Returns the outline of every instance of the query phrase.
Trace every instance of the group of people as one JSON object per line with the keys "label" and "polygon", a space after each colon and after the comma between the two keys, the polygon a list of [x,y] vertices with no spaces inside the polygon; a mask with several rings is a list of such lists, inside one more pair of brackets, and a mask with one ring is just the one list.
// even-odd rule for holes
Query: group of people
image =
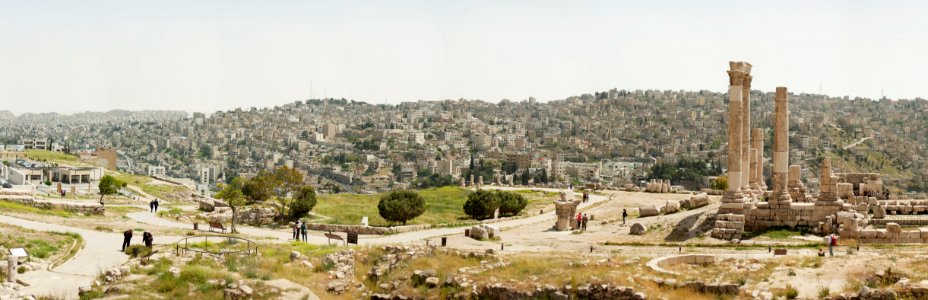
{"label": "group of people", "polygon": [[[130,246],[133,235],[133,230],[130,229],[123,232],[124,238],[122,245],[122,252],[125,252],[125,249]],[[149,232],[145,231],[142,238],[145,246],[150,249],[153,247],[153,235]]]}
{"label": "group of people", "polygon": [[150,210],[152,213],[156,213],[158,210],[159,204],[160,204],[158,199],[156,197],[154,200],[150,201],[149,206],[150,206]]}
{"label": "group of people", "polygon": [[296,221],[298,222],[293,223],[292,228],[292,234],[293,240],[300,241],[301,237],[304,242],[308,240],[307,237],[308,233],[307,228],[307,224],[301,220]]}
{"label": "group of people", "polygon": [[578,212],[577,216],[576,217],[576,225],[575,229],[578,230],[582,231],[586,231],[588,222],[589,219],[587,214]]}

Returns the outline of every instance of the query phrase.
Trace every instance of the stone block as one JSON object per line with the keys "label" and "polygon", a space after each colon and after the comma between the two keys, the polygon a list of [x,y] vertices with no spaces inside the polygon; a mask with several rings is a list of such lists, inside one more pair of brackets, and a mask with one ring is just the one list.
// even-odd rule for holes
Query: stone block
{"label": "stone block", "polygon": [[659,214],[659,212],[657,208],[652,205],[646,205],[639,208],[639,215],[640,217],[644,217],[655,216]]}

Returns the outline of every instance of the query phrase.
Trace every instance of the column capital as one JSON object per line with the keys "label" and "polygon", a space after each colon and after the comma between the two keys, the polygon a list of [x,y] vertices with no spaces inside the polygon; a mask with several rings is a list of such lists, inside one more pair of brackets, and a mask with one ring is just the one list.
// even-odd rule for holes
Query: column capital
{"label": "column capital", "polygon": [[739,71],[728,70],[727,72],[729,76],[730,80],[730,86],[742,86],[743,84],[744,76],[747,75],[743,72]]}
{"label": "column capital", "polygon": [[750,91],[752,79],[753,79],[753,76],[746,73],[744,76],[743,83],[742,85],[746,91]]}

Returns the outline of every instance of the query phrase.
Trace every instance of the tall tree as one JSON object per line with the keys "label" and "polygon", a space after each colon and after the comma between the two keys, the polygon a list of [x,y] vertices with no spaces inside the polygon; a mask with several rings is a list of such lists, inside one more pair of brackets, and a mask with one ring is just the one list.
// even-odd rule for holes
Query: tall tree
{"label": "tall tree", "polygon": [[98,185],[99,190],[101,197],[100,202],[102,206],[104,199],[105,196],[110,195],[116,194],[120,188],[127,186],[127,183],[120,180],[110,175],[104,175],[101,179]]}
{"label": "tall tree", "polygon": [[232,215],[230,229],[231,233],[237,233],[236,224],[238,210],[246,205],[245,197],[242,190],[245,185],[244,179],[240,177],[236,177],[228,184],[223,184],[221,190],[213,197],[224,200],[228,204],[232,211]]}

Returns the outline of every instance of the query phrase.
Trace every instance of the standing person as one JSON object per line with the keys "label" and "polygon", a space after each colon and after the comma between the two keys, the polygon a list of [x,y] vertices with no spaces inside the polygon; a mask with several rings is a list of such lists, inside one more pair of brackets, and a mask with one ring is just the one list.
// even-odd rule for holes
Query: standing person
{"label": "standing person", "polygon": [[306,242],[307,240],[307,226],[305,222],[301,222],[300,231],[303,241]]}
{"label": "standing person", "polygon": [[588,216],[587,214],[583,214],[582,219],[582,231],[586,231],[588,222]]}
{"label": "standing person", "polygon": [[834,257],[834,252],[833,250],[834,248],[837,244],[837,237],[833,234],[832,233],[829,237],[829,252],[830,256]]}
{"label": "standing person", "polygon": [[576,217],[576,225],[575,229],[579,230],[581,229],[582,221],[582,215],[579,211]]}
{"label": "standing person", "polygon": [[154,204],[154,212],[157,213],[159,207],[159,203],[160,204],[158,199],[156,197],[153,204]]}
{"label": "standing person", "polygon": [[150,209],[150,212],[153,213],[154,213],[154,201],[150,201],[149,205]]}
{"label": "standing person", "polygon": [[626,223],[626,219],[628,215],[627,211],[623,207],[622,215],[623,221],[623,225],[627,224]]}
{"label": "standing person", "polygon": [[299,221],[292,223],[291,227],[292,231],[292,238],[293,240],[297,240],[298,239],[299,231]]}
{"label": "standing person", "polygon": [[131,239],[133,235],[133,231],[130,229],[123,232],[124,238],[124,240],[122,246],[122,251],[125,252],[126,247],[128,247],[130,245]]}
{"label": "standing person", "polygon": [[148,233],[147,231],[143,233],[143,241],[146,247],[150,249],[152,248],[153,240],[153,236],[149,231]]}

